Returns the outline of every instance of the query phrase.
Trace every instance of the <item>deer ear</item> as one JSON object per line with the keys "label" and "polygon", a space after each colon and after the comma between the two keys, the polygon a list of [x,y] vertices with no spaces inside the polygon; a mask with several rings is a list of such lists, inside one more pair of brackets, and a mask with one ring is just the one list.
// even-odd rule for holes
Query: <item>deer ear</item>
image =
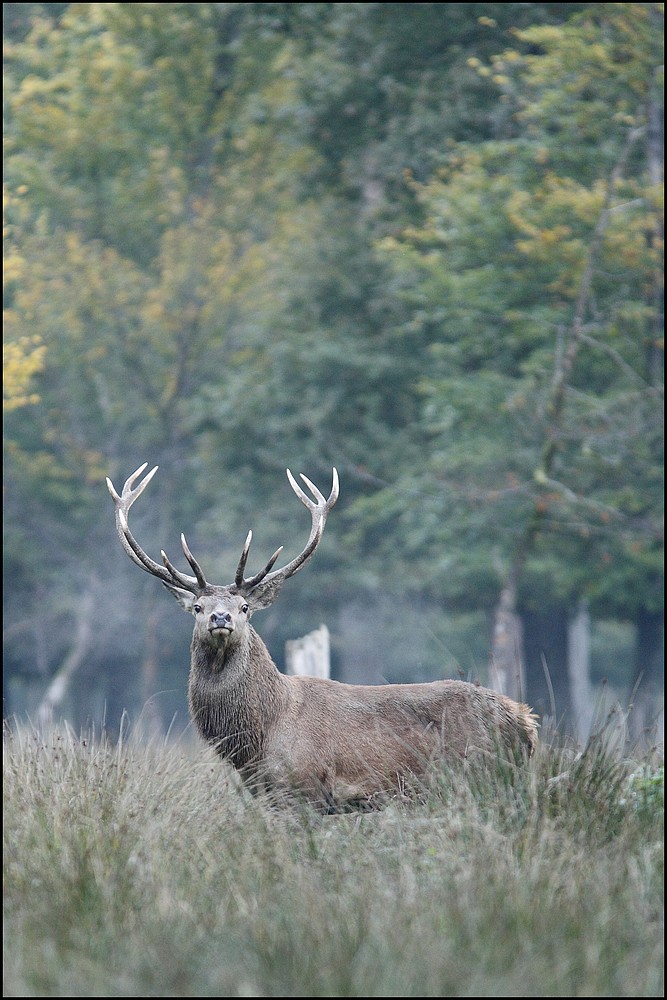
{"label": "deer ear", "polygon": [[267,608],[272,605],[279,593],[286,578],[277,577],[273,579],[269,579],[260,582],[246,594],[247,601],[253,611]]}
{"label": "deer ear", "polygon": [[162,581],[165,588],[173,595],[184,610],[191,613],[196,598],[194,594],[190,592],[170,584],[164,581]]}

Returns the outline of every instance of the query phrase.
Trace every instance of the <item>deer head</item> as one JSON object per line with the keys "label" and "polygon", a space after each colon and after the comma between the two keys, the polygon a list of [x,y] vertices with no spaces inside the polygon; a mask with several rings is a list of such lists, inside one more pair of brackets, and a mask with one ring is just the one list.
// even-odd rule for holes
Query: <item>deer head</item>
{"label": "deer head", "polygon": [[322,536],[328,514],[336,502],[339,494],[338,474],[334,467],[332,490],[327,500],[306,476],[300,475],[313,496],[314,501],[302,490],[288,469],[287,476],[293,491],[311,513],[311,529],[309,538],[301,553],[281,568],[272,569],[282,551],[282,546],[276,550],[262,570],[247,579],[244,575],[252,538],[252,531],[248,532],[233,583],[223,586],[209,585],[198,562],[191,553],[183,533],[180,538],[183,552],[195,576],[189,576],[176,569],[162,549],[161,553],[163,565],[158,564],[141,548],[129,529],[128,520],[129,509],[144,490],[158,469],[157,465],[135,486],[136,481],[147,467],[146,462],[126,480],[120,496],[108,477],[106,483],[114,502],[117,531],[123,548],[135,564],[160,580],[185,610],[191,612],[195,619],[195,636],[206,646],[223,648],[236,642],[253,611],[268,607],[273,603],[285,581],[303,567],[313,554]]}

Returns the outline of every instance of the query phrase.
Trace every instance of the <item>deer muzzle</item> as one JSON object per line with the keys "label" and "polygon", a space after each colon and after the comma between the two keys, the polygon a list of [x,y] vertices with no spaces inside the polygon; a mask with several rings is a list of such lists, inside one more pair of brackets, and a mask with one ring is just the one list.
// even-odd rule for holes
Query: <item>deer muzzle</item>
{"label": "deer muzzle", "polygon": [[222,613],[213,612],[209,617],[208,631],[212,633],[216,631],[223,630],[229,632],[233,631],[233,627],[231,615],[229,612],[220,612]]}

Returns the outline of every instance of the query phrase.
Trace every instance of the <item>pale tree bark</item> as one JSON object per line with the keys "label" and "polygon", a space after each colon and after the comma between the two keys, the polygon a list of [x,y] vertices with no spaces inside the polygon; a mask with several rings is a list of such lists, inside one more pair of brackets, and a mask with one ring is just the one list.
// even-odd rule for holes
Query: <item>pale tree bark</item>
{"label": "pale tree bark", "polygon": [[594,700],[590,679],[590,636],[591,630],[589,613],[587,603],[582,600],[568,626],[568,642],[567,657],[568,675],[571,695],[572,717],[572,727],[577,741],[581,744],[585,744],[590,733],[595,709]]}
{"label": "pale tree bark", "polygon": [[[624,149],[609,179],[602,208],[591,241],[562,357],[558,359],[546,408],[547,425],[545,439],[539,461],[533,475],[537,487],[562,488],[551,479],[562,423],[567,385],[581,344],[584,338],[584,326],[590,305],[592,284],[600,256],[604,234],[607,227],[616,187],[621,178],[631,151],[644,129],[636,128],[629,131]],[[538,495],[528,521],[518,542],[501,588],[500,596],[493,615],[489,671],[491,685],[514,697],[520,694],[518,683],[522,677],[521,632],[517,615],[518,588],[526,562],[533,548],[540,527],[545,515],[545,507]]]}
{"label": "pale tree bark", "polygon": [[51,723],[68,692],[72,680],[85,661],[92,648],[95,635],[95,616],[97,605],[98,579],[91,572],[76,607],[76,621],[71,649],[51,680],[47,689],[37,710],[37,721],[41,727]]}
{"label": "pale tree bark", "polygon": [[489,683],[492,688],[516,700],[523,699],[525,686],[523,646],[523,629],[520,616],[516,612],[516,583],[512,580],[508,580],[501,593],[500,599],[495,610],[492,626],[492,650],[489,667]]}
{"label": "pale tree bark", "polygon": [[327,679],[330,677],[330,638],[328,628],[323,624],[319,628],[299,639],[286,641],[285,651],[286,672],[289,674],[315,677]]}
{"label": "pale tree bark", "polygon": [[142,703],[141,712],[137,725],[142,736],[149,738],[160,737],[163,733],[163,723],[155,698],[158,687],[159,661],[159,623],[162,616],[160,612],[154,608],[147,616],[145,627],[145,650],[141,665],[141,675]]}

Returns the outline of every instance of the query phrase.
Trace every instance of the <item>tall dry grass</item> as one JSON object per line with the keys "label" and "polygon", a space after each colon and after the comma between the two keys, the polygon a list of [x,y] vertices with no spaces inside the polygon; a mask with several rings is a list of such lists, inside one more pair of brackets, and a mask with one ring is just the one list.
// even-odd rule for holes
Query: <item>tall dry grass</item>
{"label": "tall dry grass", "polygon": [[323,816],[302,805],[279,806],[249,796],[226,767],[198,746],[78,739],[58,726],[46,736],[15,727],[5,737],[5,996],[234,997],[663,996],[663,778],[654,753],[627,758],[597,733],[582,752],[544,745],[527,768],[505,765],[443,771],[417,804],[393,803],[380,812]]}

